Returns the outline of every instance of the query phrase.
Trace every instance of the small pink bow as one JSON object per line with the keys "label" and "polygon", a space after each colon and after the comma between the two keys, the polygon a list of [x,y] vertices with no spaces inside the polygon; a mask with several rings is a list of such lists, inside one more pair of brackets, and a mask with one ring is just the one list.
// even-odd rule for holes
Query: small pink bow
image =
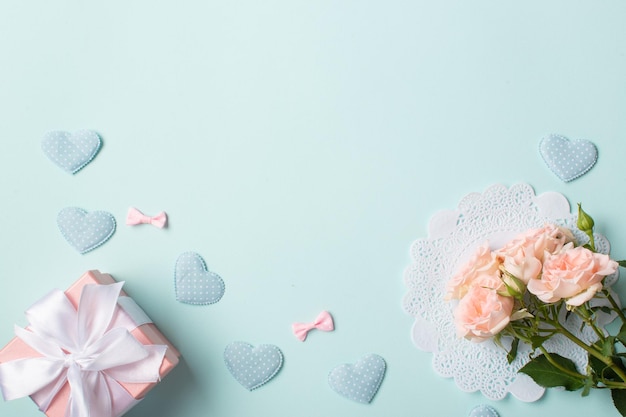
{"label": "small pink bow", "polygon": [[159,228],[163,228],[167,221],[167,216],[165,212],[161,212],[155,216],[149,216],[145,215],[137,209],[131,206],[128,211],[126,221],[126,225],[149,224]]}
{"label": "small pink bow", "polygon": [[334,330],[334,325],[332,317],[327,311],[322,311],[315,320],[314,322],[310,323],[296,323],[292,324],[292,329],[295,336],[301,341],[305,340],[309,331],[313,329],[317,329],[323,331],[330,331]]}

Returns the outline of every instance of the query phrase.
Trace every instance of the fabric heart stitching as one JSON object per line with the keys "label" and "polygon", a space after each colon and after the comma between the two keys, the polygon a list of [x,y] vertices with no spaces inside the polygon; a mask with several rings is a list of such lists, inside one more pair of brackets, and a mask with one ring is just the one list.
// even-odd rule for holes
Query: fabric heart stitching
{"label": "fabric heart stitching", "polygon": [[46,134],[43,139],[41,145],[43,151],[49,159],[62,169],[67,172],[74,174],[91,162],[98,152],[101,146],[102,140],[96,132],[89,130],[80,130],[73,133],[62,131],[53,131]]}
{"label": "fabric heart stitching", "polygon": [[597,147],[590,141],[581,139],[572,141],[565,137],[560,135],[551,134],[542,139],[539,146],[540,153],[544,161],[551,171],[557,175],[562,181],[567,182],[571,181],[587,173],[595,164],[597,160]]}
{"label": "fabric heart stitching", "polygon": [[110,213],[103,211],[88,212],[78,207],[68,207],[61,210],[57,216],[57,224],[63,236],[69,244],[82,254],[90,251],[102,245],[114,234],[116,227],[116,223],[115,219]]}
{"label": "fabric heart stitching", "polygon": [[338,366],[331,371],[328,378],[328,383],[333,390],[344,397],[360,403],[370,403],[377,392],[381,384],[384,377],[386,366],[384,359],[378,355],[374,354],[370,354],[365,356],[354,364],[343,364]]}
{"label": "fabric heart stitching", "polygon": [[224,360],[229,371],[234,378],[238,382],[247,389],[251,391],[269,382],[279,371],[282,366],[283,361],[283,357],[282,353],[278,347],[270,344],[263,344],[256,347],[246,342],[232,342],[226,348],[224,352]]}
{"label": "fabric heart stitching", "polygon": [[221,299],[225,291],[225,287],[224,282],[220,276],[213,272],[209,271],[203,258],[198,254],[194,252],[185,252],[178,257],[175,267],[175,287],[176,299],[181,302],[189,304],[203,305],[216,303]]}
{"label": "fabric heart stitching", "polygon": [[483,404],[475,407],[471,410],[468,416],[469,417],[499,417],[499,415],[493,407]]}

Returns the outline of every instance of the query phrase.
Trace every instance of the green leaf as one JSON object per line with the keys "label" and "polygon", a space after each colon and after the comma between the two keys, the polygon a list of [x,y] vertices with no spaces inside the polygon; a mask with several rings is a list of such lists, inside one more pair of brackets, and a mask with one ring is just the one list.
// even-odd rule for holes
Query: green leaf
{"label": "green leaf", "polygon": [[616,337],[612,336],[609,336],[604,342],[603,346],[602,347],[602,354],[605,356],[612,356],[615,352],[615,348],[614,346]]}
{"label": "green leaf", "polygon": [[[613,369],[600,360],[593,356],[589,354],[588,359],[589,365],[593,371],[601,381],[604,380],[610,380],[617,381],[621,382],[621,379]],[[623,362],[618,354],[611,357],[612,360],[615,366],[623,370],[626,370],[624,367]]]}
{"label": "green leaf", "polygon": [[591,390],[594,386],[594,383],[593,378],[587,378],[585,381],[582,393],[581,392],[581,396],[585,397],[589,395]]}
{"label": "green leaf", "polygon": [[595,306],[597,307],[592,307],[590,308],[595,315],[598,311],[600,311],[606,314],[611,314],[612,312],[611,308],[610,308],[607,306]]}
{"label": "green leaf", "polygon": [[621,328],[618,334],[615,336],[617,340],[619,340],[622,344],[626,346],[626,322]]}
{"label": "green leaf", "polygon": [[626,268],[626,260],[619,260],[621,261],[617,261],[617,262],[619,266],[624,267]]}
{"label": "green leaf", "polygon": [[530,337],[531,346],[533,350],[534,350],[542,346],[544,342],[550,339],[551,335],[546,336],[542,336],[536,335]]}
{"label": "green leaf", "polygon": [[[551,363],[545,355],[540,355],[533,359],[518,371],[528,375],[539,385],[547,388],[554,387],[563,387],[569,391],[574,391],[584,387],[586,376],[578,373],[575,364],[569,359],[553,353],[550,355],[552,359],[558,366],[558,367]],[[565,369],[567,373],[562,370]]]}
{"label": "green leaf", "polygon": [[595,374],[601,377],[602,376],[604,371],[607,367],[607,365],[603,362],[594,356],[589,354],[588,357],[588,363],[591,368]]}
{"label": "green leaf", "polygon": [[617,374],[609,367],[605,363],[593,356],[589,354],[588,361],[589,365],[600,380],[614,380],[617,378]]}
{"label": "green leaf", "polygon": [[519,344],[519,339],[515,338],[512,343],[510,351],[507,354],[507,360],[510,365],[515,359],[516,358]]}
{"label": "green leaf", "polygon": [[620,389],[611,389],[611,394],[613,402],[616,408],[622,416],[626,417],[626,390]]}

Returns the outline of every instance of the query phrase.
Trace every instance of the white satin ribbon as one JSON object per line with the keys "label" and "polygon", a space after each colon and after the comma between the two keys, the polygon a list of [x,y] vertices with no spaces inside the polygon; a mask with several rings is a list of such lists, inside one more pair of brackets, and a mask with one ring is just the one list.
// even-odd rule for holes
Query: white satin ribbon
{"label": "white satin ribbon", "polygon": [[70,387],[70,396],[65,415],[69,417],[112,417],[116,414],[112,404],[121,396],[132,397],[118,382],[150,383],[159,381],[159,370],[167,345],[142,345],[129,332],[137,326],[125,314],[121,314],[116,307],[123,282],[107,285],[86,285],[83,289],[77,311],[61,290],[54,290],[26,311],[30,325],[28,330],[15,326],[15,335],[43,356],[20,359],[0,364],[0,389],[5,401],[32,395],[37,398],[40,409],[45,412],[54,398],[67,380]]}

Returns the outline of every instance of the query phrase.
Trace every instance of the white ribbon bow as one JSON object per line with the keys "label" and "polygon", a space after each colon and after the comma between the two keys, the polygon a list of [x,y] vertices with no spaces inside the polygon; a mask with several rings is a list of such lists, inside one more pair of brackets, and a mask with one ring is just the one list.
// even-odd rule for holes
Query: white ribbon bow
{"label": "white ribbon bow", "polygon": [[26,358],[0,364],[0,389],[6,401],[32,395],[44,413],[63,385],[68,381],[70,388],[70,396],[65,413],[66,417],[115,417],[114,402],[121,397],[133,397],[117,382],[142,383],[158,382],[159,370],[167,345],[142,345],[128,332],[136,327],[128,317],[119,313],[116,308],[123,281],[109,285],[86,285],[83,289],[77,311],[62,291],[54,290],[26,311],[26,315],[30,324],[28,330],[15,326],[15,335],[43,356]]}

